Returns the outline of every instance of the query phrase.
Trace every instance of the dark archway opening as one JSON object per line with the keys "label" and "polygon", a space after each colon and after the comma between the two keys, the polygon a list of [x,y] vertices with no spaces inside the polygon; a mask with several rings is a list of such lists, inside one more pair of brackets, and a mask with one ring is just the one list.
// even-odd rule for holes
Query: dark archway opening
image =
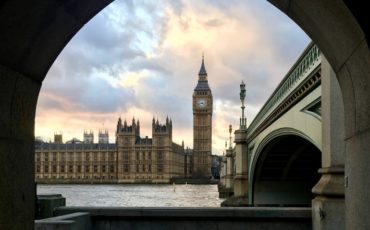
{"label": "dark archway opening", "polygon": [[257,162],[253,180],[253,204],[257,206],[310,206],[311,200],[315,197],[311,192],[312,187],[316,184],[320,177],[318,170],[321,166],[321,151],[310,142],[303,138],[295,135],[284,135],[274,139],[264,147]]}

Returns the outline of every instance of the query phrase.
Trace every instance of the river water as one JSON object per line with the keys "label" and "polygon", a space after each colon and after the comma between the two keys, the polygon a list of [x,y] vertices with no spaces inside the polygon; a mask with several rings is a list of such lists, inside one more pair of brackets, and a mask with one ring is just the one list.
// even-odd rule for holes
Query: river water
{"label": "river water", "polygon": [[219,207],[223,199],[218,198],[217,185],[163,185],[123,185],[37,185],[37,194],[50,194],[54,193],[61,194],[66,198],[66,206],[107,206],[130,207]]}

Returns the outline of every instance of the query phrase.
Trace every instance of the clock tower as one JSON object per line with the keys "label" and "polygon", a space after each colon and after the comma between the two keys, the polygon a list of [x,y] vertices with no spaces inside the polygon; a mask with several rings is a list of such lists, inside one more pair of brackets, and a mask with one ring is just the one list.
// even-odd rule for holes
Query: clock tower
{"label": "clock tower", "polygon": [[209,178],[211,175],[211,161],[212,139],[212,122],[213,100],[211,90],[208,84],[207,74],[204,63],[204,57],[202,57],[202,62],[198,77],[199,75],[198,82],[194,90],[193,97],[193,163],[193,167],[192,178]]}

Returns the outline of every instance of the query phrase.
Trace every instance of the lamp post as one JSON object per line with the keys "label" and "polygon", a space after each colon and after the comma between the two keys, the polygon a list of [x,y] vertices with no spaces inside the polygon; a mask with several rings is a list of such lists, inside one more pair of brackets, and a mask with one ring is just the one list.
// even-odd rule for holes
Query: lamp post
{"label": "lamp post", "polygon": [[235,197],[239,197],[233,205],[238,206],[248,205],[248,155],[247,132],[247,120],[245,114],[244,115],[245,106],[244,102],[246,95],[245,83],[242,81],[240,85],[240,99],[241,103],[242,115],[240,119],[240,129],[235,131],[235,166],[234,187],[233,191]]}
{"label": "lamp post", "polygon": [[231,142],[232,138],[232,135],[231,137],[232,131],[232,126],[230,123],[229,128],[229,141],[230,139],[229,145],[229,149],[233,148],[232,147],[232,140]]}
{"label": "lamp post", "polygon": [[246,94],[245,83],[242,81],[240,85],[240,98],[241,102],[242,116],[240,119],[240,129],[242,130],[246,129],[246,119],[244,113],[245,106],[244,103],[245,98]]}

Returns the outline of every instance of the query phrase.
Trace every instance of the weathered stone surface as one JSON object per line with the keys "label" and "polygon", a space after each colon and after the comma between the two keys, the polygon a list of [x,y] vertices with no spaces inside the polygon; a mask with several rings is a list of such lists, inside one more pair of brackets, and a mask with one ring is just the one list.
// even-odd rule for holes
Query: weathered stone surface
{"label": "weathered stone surface", "polygon": [[36,215],[36,219],[43,219],[48,218],[53,216],[53,212],[56,207],[65,206],[66,204],[66,199],[60,194],[37,194]]}
{"label": "weathered stone surface", "polygon": [[344,216],[344,199],[340,198],[330,198],[319,196],[312,201],[312,207],[313,229],[317,230],[326,229],[333,229],[340,230],[345,229]]}
{"label": "weathered stone surface", "polygon": [[85,212],[77,212],[73,213],[49,218],[35,221],[35,229],[38,230],[91,230],[92,228],[92,224],[90,214]]}
{"label": "weathered stone surface", "polygon": [[248,203],[248,198],[247,196],[243,197],[239,196],[233,196],[226,199],[226,200],[221,203],[221,207],[246,207],[250,206],[249,201]]}
{"label": "weathered stone surface", "polygon": [[41,81],[45,76],[50,67],[63,48],[79,29],[98,12],[113,0],[92,0],[88,2],[82,1],[75,1],[61,2],[57,0],[31,2],[20,0],[13,0],[11,1],[5,1],[1,4],[0,11],[0,28],[4,31],[0,39],[0,63],[18,71],[23,74],[31,76]]}
{"label": "weathered stone surface", "polygon": [[[33,141],[18,140],[11,138],[0,138],[0,175],[4,175],[0,177],[0,208],[1,212],[0,219],[0,223],[7,227],[1,229],[31,229],[33,224],[35,201],[34,167],[33,162],[33,157],[34,145]],[[18,228],[12,223],[23,223],[22,228]]]}
{"label": "weathered stone surface", "polygon": [[313,193],[320,195],[326,195],[330,197],[332,196],[337,197],[342,197],[344,202],[344,170],[343,167],[341,173],[335,172],[337,173],[322,173],[322,177],[321,177],[319,182],[316,184],[312,190]]}
{"label": "weathered stone surface", "polygon": [[56,209],[56,214],[64,214],[76,212],[89,212],[91,216],[93,228],[98,230],[131,229],[148,229],[152,230],[173,229],[187,229],[191,230],[196,229],[202,230],[217,229],[248,229],[253,230],[257,229],[276,230],[311,229],[311,212],[310,208],[259,208],[252,207],[248,208],[110,208],[88,207],[65,207]]}
{"label": "weathered stone surface", "polygon": [[294,1],[289,1],[289,8],[286,7],[287,3],[286,1],[280,1],[274,0],[275,4],[279,6],[284,6],[280,9],[285,9],[285,13],[295,21],[313,40],[328,59],[334,70],[338,71],[353,51],[365,37],[363,32],[352,16],[351,13],[344,4],[333,5],[333,1],[329,0]]}
{"label": "weathered stone surface", "polygon": [[370,195],[369,191],[370,185],[370,156],[369,152],[370,146],[370,130],[359,133],[346,141],[346,152],[348,156],[346,160],[345,173],[345,178],[346,182],[345,193],[346,201],[345,199],[346,215],[346,229],[370,229],[370,222],[369,218],[370,208]]}

